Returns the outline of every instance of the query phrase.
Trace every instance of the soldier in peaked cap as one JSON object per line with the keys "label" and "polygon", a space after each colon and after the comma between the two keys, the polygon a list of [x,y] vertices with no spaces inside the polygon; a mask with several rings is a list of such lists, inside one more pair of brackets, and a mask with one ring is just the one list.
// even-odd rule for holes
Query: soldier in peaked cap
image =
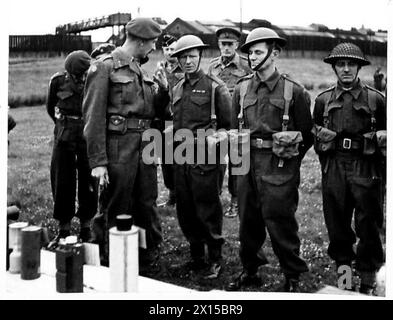
{"label": "soldier in peaked cap", "polygon": [[157,191],[157,174],[155,164],[145,164],[141,155],[143,149],[148,142],[142,140],[142,133],[150,127],[152,119],[164,116],[165,108],[169,101],[168,84],[164,73],[161,69],[154,75],[154,82],[141,67],[140,63],[154,50],[157,39],[161,32],[159,25],[150,18],[137,18],[130,21],[126,26],[127,37],[125,43],[105,57],[94,62],[88,72],[83,103],[83,111],[85,122],[84,134],[86,138],[88,156],[93,175],[104,188],[101,194],[101,209],[94,218],[93,230],[96,242],[100,243],[104,262],[108,256],[105,244],[108,229],[114,226],[116,215],[129,214],[133,216],[135,224],[145,230],[147,249],[140,249],[139,261],[141,274],[157,269],[159,253],[159,245],[162,239],[160,223],[156,205]]}
{"label": "soldier in peaked cap", "polygon": [[101,44],[96,48],[92,51],[91,56],[92,59],[96,59],[96,60],[102,57],[107,54],[111,53],[116,47],[116,46],[110,43],[105,43]]}
{"label": "soldier in peaked cap", "polygon": [[[162,41],[162,49],[164,57],[163,61],[159,62],[159,68],[163,68],[166,74],[169,86],[169,90],[170,94],[174,86],[184,75],[182,70],[178,62],[177,58],[172,56],[177,42],[177,38],[169,34],[164,34]],[[162,168],[164,184],[169,191],[169,196],[166,202],[161,205],[167,207],[175,205],[176,201],[176,197],[174,181],[174,168],[173,164],[168,164],[162,163],[161,168]],[[173,127],[173,123],[172,121],[173,115],[172,106],[170,102],[168,108],[168,121],[161,121],[162,124],[160,126],[161,132],[165,129],[170,130],[171,126]],[[165,159],[165,146],[164,144],[162,158]]]}
{"label": "soldier in peaked cap", "polygon": [[248,65],[247,59],[236,52],[237,48],[238,48],[241,34],[237,29],[226,27],[217,30],[216,34],[221,55],[211,60],[209,64],[208,73],[216,76],[225,82],[231,94],[233,93],[236,84],[239,79],[251,73],[251,69]]}
{"label": "soldier in peaked cap", "polygon": [[[206,279],[217,278],[221,270],[222,250],[223,241],[222,228],[223,213],[219,195],[219,166],[217,162],[211,164],[207,161],[201,162],[194,158],[192,163],[175,164],[175,174],[176,206],[179,223],[183,233],[190,244],[191,259],[186,266],[193,270],[200,271]],[[194,134],[193,147],[196,147],[195,141],[197,130],[206,130],[211,129],[216,130],[221,128],[228,129],[230,124],[230,95],[224,83],[214,76],[206,75],[200,67],[202,51],[207,46],[197,36],[187,35],[179,38],[172,56],[177,57],[185,75],[175,86],[172,93],[174,131],[187,129]],[[205,261],[205,244],[207,248],[208,262]]]}
{"label": "soldier in peaked cap", "polygon": [[54,135],[54,141],[50,172],[52,191],[54,202],[54,210],[53,217],[59,221],[59,233],[50,245],[55,245],[60,238],[64,238],[70,235],[71,220],[75,214],[75,198],[77,189],[78,203],[78,208],[76,215],[80,220],[80,230],[79,237],[84,243],[90,239],[90,222],[96,211],[96,202],[95,183],[91,176],[87,157],[86,142],[83,136],[82,103],[85,75],[90,65],[90,58],[87,52],[79,50],[70,53],[65,60],[65,71],[57,73],[50,80],[47,103],[47,112],[55,124]]}
{"label": "soldier in peaked cap", "polygon": [[[236,52],[238,48],[241,35],[240,31],[236,29],[228,27],[217,29],[216,34],[221,55],[211,60],[208,69],[208,74],[216,76],[224,82],[232,95],[236,84],[240,78],[244,77],[252,72],[248,64],[247,59]],[[236,177],[231,174],[231,164],[229,161],[228,180],[228,189],[231,196],[230,204],[225,212],[225,216],[229,218],[237,216],[238,207],[237,204],[237,194]],[[226,169],[226,165],[222,165],[221,169],[220,184],[222,186]]]}
{"label": "soldier in peaked cap", "polygon": [[300,248],[300,240],[298,236],[298,226],[295,215],[298,203],[298,190],[301,160],[312,144],[311,128],[312,124],[309,95],[303,87],[287,76],[279,73],[276,67],[276,61],[286,41],[270,28],[256,28],[250,32],[241,50],[248,55],[249,65],[254,70],[252,74],[241,79],[234,92],[232,122],[232,127],[250,129],[250,169],[248,173],[238,177],[238,193],[240,224],[240,254],[243,270],[228,286],[228,290],[238,290],[244,286],[261,285],[261,280],[258,275],[258,267],[268,262],[261,249],[266,239],[266,228],[269,233],[274,252],[278,258],[286,280],[282,290],[289,292],[298,292],[299,274],[308,271],[307,263],[299,256]]}
{"label": "soldier in peaked cap", "polygon": [[[331,65],[337,79],[336,85],[320,93],[315,102],[314,115],[315,126],[313,131],[315,135],[315,143],[314,148],[319,155],[322,171],[322,190],[324,215],[330,241],[328,252],[331,258],[335,260],[339,277],[343,272],[342,265],[352,271],[352,261],[356,260],[356,268],[360,275],[361,280],[360,293],[372,294],[375,284],[375,273],[383,263],[383,250],[380,237],[380,233],[383,222],[383,188],[382,181],[383,173],[384,149],[386,145],[386,107],[383,94],[373,88],[366,85],[359,79],[358,73],[362,66],[370,64],[363,54],[359,47],[351,43],[341,43],[334,48],[323,61]],[[360,238],[355,253],[354,246],[356,238]],[[353,215],[355,220],[355,231],[351,226]],[[353,289],[349,286],[344,289]]]}

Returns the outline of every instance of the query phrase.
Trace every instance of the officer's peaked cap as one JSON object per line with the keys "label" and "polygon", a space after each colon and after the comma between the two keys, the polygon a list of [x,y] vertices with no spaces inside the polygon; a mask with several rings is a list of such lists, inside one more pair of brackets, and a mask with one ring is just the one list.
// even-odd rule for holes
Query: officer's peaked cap
{"label": "officer's peaked cap", "polygon": [[166,35],[163,35],[162,45],[163,47],[167,47],[171,45],[173,43],[177,41],[177,38],[169,34],[164,34]]}
{"label": "officer's peaked cap", "polygon": [[218,39],[218,40],[227,41],[239,41],[239,40],[241,36],[241,32],[238,30],[234,28],[228,27],[224,27],[216,30],[216,35]]}
{"label": "officer's peaked cap", "polygon": [[82,50],[72,51],[66,58],[65,61],[65,67],[66,71],[77,76],[82,74],[87,71],[90,66],[91,59],[89,55],[86,51]]}
{"label": "officer's peaked cap", "polygon": [[162,32],[160,27],[158,23],[156,23],[153,19],[149,18],[139,17],[133,19],[127,23],[126,28],[127,33],[135,37],[137,37],[146,40],[157,38],[161,35]]}
{"label": "officer's peaked cap", "polygon": [[195,49],[203,49],[209,46],[209,45],[203,43],[201,39],[199,37],[192,35],[185,35],[180,38],[177,42],[175,46],[174,51],[171,56],[176,57],[177,57],[182,53],[188,50]]}
{"label": "officer's peaked cap", "polygon": [[242,52],[247,53],[249,48],[254,44],[260,42],[264,42],[272,40],[276,42],[280,47],[284,47],[286,44],[287,40],[283,38],[279,37],[279,35],[273,30],[269,28],[261,27],[259,27],[252,30],[247,37],[245,42],[240,49],[241,49]]}
{"label": "officer's peaked cap", "polygon": [[113,51],[116,48],[115,45],[114,45],[110,43],[103,43],[105,44],[101,44],[96,48],[92,51],[91,56],[93,59],[100,55],[105,53],[109,53]]}
{"label": "officer's peaked cap", "polygon": [[333,64],[338,60],[341,59],[350,59],[354,60],[362,66],[369,65],[370,61],[366,59],[363,53],[360,48],[356,45],[352,43],[341,43],[334,47],[329,55],[322,60],[326,63]]}

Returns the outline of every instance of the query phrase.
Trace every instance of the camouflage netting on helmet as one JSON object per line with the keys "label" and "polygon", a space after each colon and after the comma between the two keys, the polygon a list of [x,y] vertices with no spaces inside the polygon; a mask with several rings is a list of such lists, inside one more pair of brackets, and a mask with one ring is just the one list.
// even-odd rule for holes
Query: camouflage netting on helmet
{"label": "camouflage netting on helmet", "polygon": [[323,61],[331,64],[340,59],[352,59],[357,61],[362,66],[371,64],[369,63],[371,62],[367,60],[364,55],[360,48],[356,45],[352,43],[340,43],[340,44],[333,48],[331,52]]}

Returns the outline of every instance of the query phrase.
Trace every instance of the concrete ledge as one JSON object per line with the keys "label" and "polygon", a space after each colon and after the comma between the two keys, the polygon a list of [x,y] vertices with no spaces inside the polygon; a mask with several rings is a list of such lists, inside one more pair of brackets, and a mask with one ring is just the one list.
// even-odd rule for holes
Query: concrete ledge
{"label": "concrete ledge", "polygon": [[[38,293],[48,293],[61,294],[56,291],[56,253],[45,250],[41,250],[41,274],[39,278],[32,280],[22,280],[20,274],[16,274],[6,273],[6,292],[11,293],[20,293],[24,295],[34,295]],[[88,265],[86,263],[83,267],[83,279],[84,285],[83,292],[94,293],[110,293],[110,273],[108,267]],[[191,293],[196,291],[190,289],[160,281],[140,276],[138,276],[138,293]]]}

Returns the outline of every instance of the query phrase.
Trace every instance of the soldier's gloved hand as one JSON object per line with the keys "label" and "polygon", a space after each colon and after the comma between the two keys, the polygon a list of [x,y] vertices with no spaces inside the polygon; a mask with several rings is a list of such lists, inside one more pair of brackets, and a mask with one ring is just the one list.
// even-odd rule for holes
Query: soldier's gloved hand
{"label": "soldier's gloved hand", "polygon": [[163,66],[160,65],[159,67],[153,76],[153,78],[159,86],[161,88],[165,90],[168,90],[168,83],[167,79]]}
{"label": "soldier's gloved hand", "polygon": [[109,179],[107,167],[105,166],[100,166],[92,169],[91,175],[99,180],[99,185],[105,188],[109,183]]}

